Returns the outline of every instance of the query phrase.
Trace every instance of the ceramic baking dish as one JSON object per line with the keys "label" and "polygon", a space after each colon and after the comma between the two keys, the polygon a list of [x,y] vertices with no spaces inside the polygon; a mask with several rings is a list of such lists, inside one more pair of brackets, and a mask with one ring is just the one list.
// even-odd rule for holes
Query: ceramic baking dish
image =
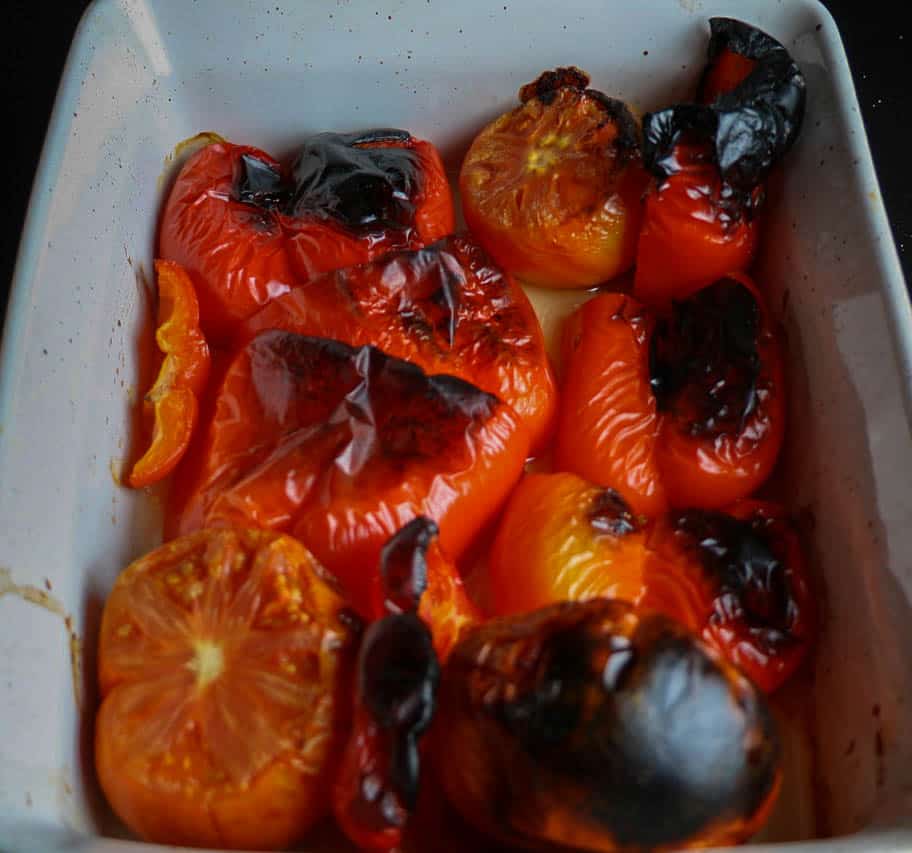
{"label": "ceramic baking dish", "polygon": [[282,153],[308,131],[402,125],[440,146],[454,171],[474,131],[510,103],[518,87],[549,67],[572,62],[590,71],[595,86],[645,109],[687,97],[701,68],[709,15],[745,18],[786,44],[806,73],[809,93],[807,126],[783,173],[773,181],[758,272],[788,333],[791,429],[782,473],[782,492],[804,525],[826,617],[809,676],[778,700],[788,740],[788,779],[780,805],[761,843],[806,842],[790,850],[912,850],[912,444],[909,427],[912,314],[883,208],[844,52],[833,19],[814,0],[638,0],[637,4],[594,0],[333,2],[224,2],[220,0],[100,0],[91,6],[77,32],[58,95],[23,235],[4,337],[0,373],[0,851],[121,853],[140,849],[110,817],[93,779],[91,752],[95,637],[102,600],[119,570],[158,541],[159,509],[155,496],[130,492],[116,484],[140,376],[137,344],[148,319],[142,272],[152,261],[156,217],[174,143],[204,129]]}

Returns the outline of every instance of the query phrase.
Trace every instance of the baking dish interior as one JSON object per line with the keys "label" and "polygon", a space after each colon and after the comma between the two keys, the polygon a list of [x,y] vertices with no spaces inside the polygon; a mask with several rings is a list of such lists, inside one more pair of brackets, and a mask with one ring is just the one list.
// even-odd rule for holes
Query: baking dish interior
{"label": "baking dish interior", "polygon": [[[92,5],[74,43],[33,196],[4,340],[0,419],[0,850],[128,850],[124,834],[103,803],[90,769],[94,642],[102,601],[119,569],[158,542],[161,494],[134,494],[117,484],[129,453],[130,418],[148,373],[140,354],[150,346],[147,273],[153,260],[156,212],[177,162],[170,156],[177,142],[207,129],[282,155],[309,131],[401,126],[439,145],[453,174],[476,129],[511,103],[517,89],[545,68],[574,63],[591,73],[593,86],[645,110],[688,97],[701,70],[709,15],[742,17],[779,37],[802,65],[809,87],[808,117],[800,142],[771,182],[756,273],[787,335],[790,408],[787,447],[773,488],[799,518],[820,593],[823,628],[808,672],[776,700],[787,742],[787,779],[780,805],[759,841],[776,842],[845,835],[846,849],[889,849],[912,840],[901,827],[912,787],[912,668],[907,663],[912,647],[912,491],[907,487],[912,458],[907,410],[909,311],[837,32],[825,10],[809,0],[789,3],[650,0],[633,6],[575,0],[510,4],[416,2],[276,4],[123,0]],[[23,588],[44,590],[43,608]]]}

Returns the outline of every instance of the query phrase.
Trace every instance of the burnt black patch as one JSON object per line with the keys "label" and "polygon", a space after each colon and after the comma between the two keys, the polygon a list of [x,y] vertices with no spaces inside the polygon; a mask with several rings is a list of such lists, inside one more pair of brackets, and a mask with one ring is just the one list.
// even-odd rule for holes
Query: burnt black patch
{"label": "burnt black patch", "polygon": [[[745,23],[731,19],[713,18],[710,23],[709,69],[724,51],[731,50],[755,61],[753,69],[732,91],[720,94],[710,105],[684,104],[644,116],[643,159],[648,168],[661,180],[673,173],[673,150],[684,134],[696,134],[711,147],[723,181],[747,201],[752,191],[766,176],[771,168],[794,144],[803,122],[806,100],[806,84],[802,72],[783,46],[770,36]],[[704,71],[701,90],[708,72]]]}
{"label": "burnt black patch", "polygon": [[239,201],[269,210],[285,207],[293,194],[293,185],[272,165],[249,154],[243,154],[237,163],[235,181],[235,195]]}
{"label": "burnt black patch", "polygon": [[321,133],[304,140],[288,176],[249,154],[241,156],[235,176],[234,196],[239,201],[292,216],[331,219],[355,232],[368,233],[391,229],[402,230],[414,227],[416,204],[422,188],[421,170],[417,155],[407,145],[411,138],[405,130],[374,130],[359,134]]}
{"label": "burnt black patch", "polygon": [[421,597],[427,586],[427,551],[439,532],[437,524],[426,517],[417,517],[402,528],[386,543],[381,552],[380,567],[386,601],[387,612],[394,613],[417,612]]}
{"label": "burnt black patch", "polygon": [[[594,793],[590,807],[594,818],[612,828],[617,844],[641,849],[676,844],[699,836],[711,826],[749,819],[768,797],[775,778],[780,752],[773,719],[757,693],[737,691],[702,648],[664,619],[644,620],[633,639],[639,655],[629,668],[623,686],[612,693],[613,701],[596,709],[591,726],[606,737],[578,753],[580,774],[589,781]],[[610,785],[596,785],[599,778],[612,780]]]}
{"label": "burnt black patch", "polygon": [[571,65],[544,72],[534,81],[522,87],[519,93],[521,103],[534,99],[547,106],[553,103],[559,92],[564,89],[570,89],[580,93],[598,105],[603,115],[600,126],[611,122],[617,127],[617,135],[613,146],[619,156],[626,157],[638,153],[640,146],[640,130],[638,122],[624,102],[606,95],[600,91],[588,87],[590,79],[587,73]]}
{"label": "burnt black patch", "polygon": [[568,88],[582,92],[586,89],[590,81],[589,74],[574,66],[569,66],[543,72],[536,80],[523,86],[519,92],[519,100],[524,103],[533,98],[548,106],[552,103],[561,89]]}
{"label": "burnt black patch", "polygon": [[590,524],[596,531],[617,537],[621,537],[633,533],[640,529],[640,525],[626,502],[620,494],[613,489],[608,488],[600,492],[593,501],[589,509],[588,518]]}
{"label": "burnt black patch", "polygon": [[471,751],[473,774],[468,795],[474,813],[506,843],[536,846],[544,842],[572,845],[583,831],[603,849],[647,849],[687,845],[728,824],[738,827],[749,821],[768,798],[776,781],[780,749],[773,720],[760,695],[745,680],[722,668],[683,628],[659,615],[636,615],[632,607],[603,599],[556,606],[478,626],[459,644],[447,663],[440,706],[441,722],[459,729],[461,750]]}
{"label": "burnt black patch", "polygon": [[775,550],[770,533],[763,519],[743,520],[718,512],[699,510],[689,510],[677,514],[673,521],[677,535],[718,586],[711,619],[718,623],[741,623],[764,652],[772,653],[795,641],[791,632],[797,618],[796,605],[792,596],[785,565]]}
{"label": "burnt black patch", "polygon": [[440,670],[430,632],[423,622],[414,614],[401,614],[386,617],[372,624],[365,635],[358,663],[359,690],[364,706],[377,726],[388,736],[390,786],[407,810],[412,811],[416,807],[420,775],[418,741],[433,720]]}
{"label": "burnt black patch", "polygon": [[650,382],[660,410],[672,414],[680,430],[699,436],[738,435],[757,406],[757,389],[761,366],[758,345],[760,330],[760,310],[752,293],[736,280],[724,279],[685,300],[673,304],[671,315],[658,321],[652,334],[649,351]]}

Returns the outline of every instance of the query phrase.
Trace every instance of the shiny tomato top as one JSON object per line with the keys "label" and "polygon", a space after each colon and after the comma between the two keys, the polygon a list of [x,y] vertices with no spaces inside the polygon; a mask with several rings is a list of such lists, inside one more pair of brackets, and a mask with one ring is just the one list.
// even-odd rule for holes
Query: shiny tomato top
{"label": "shiny tomato top", "polygon": [[511,495],[488,558],[486,576],[491,613],[498,616],[527,612],[560,601],[602,597],[636,601],[642,589],[645,558],[645,534],[642,524],[616,492],[592,484],[573,474],[527,474]]}
{"label": "shiny tomato top", "polygon": [[638,125],[625,104],[588,87],[589,76],[575,67],[550,70],[520,90],[521,105],[497,118],[477,135],[465,158],[459,179],[465,221],[481,243],[503,267],[529,283],[554,287],[586,287],[608,280],[627,270],[632,265],[640,216],[641,196],[648,179],[639,162]]}
{"label": "shiny tomato top", "polygon": [[355,626],[345,603],[310,553],[297,540],[264,530],[204,530],[169,542],[134,562],[119,575],[104,608],[98,646],[98,680],[102,699],[95,727],[96,767],[104,792],[117,814],[144,840],[165,844],[242,849],[284,849],[299,842],[329,808],[325,777],[334,764],[338,728],[348,716],[337,695],[347,682],[356,649]]}
{"label": "shiny tomato top", "polygon": [[511,405],[528,428],[533,445],[540,448],[546,438],[556,411],[555,381],[547,358],[541,327],[525,294],[508,273],[502,272],[468,235],[452,236],[420,251],[393,254],[372,263],[337,271],[297,287],[264,307],[241,327],[238,341],[243,342],[260,330],[278,328],[303,334],[326,336],[356,346],[372,344],[391,355],[414,362],[430,374],[445,373],[463,378]]}
{"label": "shiny tomato top", "polygon": [[204,526],[237,524],[289,531],[300,538],[341,581],[349,598],[365,616],[371,613],[372,584],[382,545],[407,522],[421,514],[439,524],[441,547],[456,558],[497,509],[519,476],[529,448],[527,433],[512,410],[496,398],[453,376],[429,376],[415,365],[389,357],[373,347],[354,348],[338,342],[274,330],[260,334],[238,352],[221,385],[205,439],[190,457],[177,487],[169,521],[170,530],[184,532]]}
{"label": "shiny tomato top", "polygon": [[159,229],[159,254],[186,267],[197,283],[203,329],[212,342],[222,344],[238,323],[291,287],[324,272],[371,260],[389,251],[418,248],[450,233],[454,225],[451,195],[439,155],[430,143],[418,140],[403,131],[381,130],[358,135],[320,134],[305,140],[294,163],[286,167],[259,149],[222,142],[211,144],[191,157],[179,173],[165,205]]}

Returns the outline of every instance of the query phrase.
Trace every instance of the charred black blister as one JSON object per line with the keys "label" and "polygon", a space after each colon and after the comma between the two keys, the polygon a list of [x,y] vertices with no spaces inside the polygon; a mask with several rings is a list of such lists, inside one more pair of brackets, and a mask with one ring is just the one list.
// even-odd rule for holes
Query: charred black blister
{"label": "charred black blister", "polygon": [[673,148],[687,133],[712,144],[722,180],[747,203],[752,191],[795,142],[803,121],[806,99],[806,84],[802,72],[783,46],[769,35],[743,22],[726,18],[712,18],[710,22],[709,64],[700,83],[701,95],[712,66],[725,51],[731,51],[755,62],[748,75],[731,91],[720,94],[710,105],[684,104],[644,116],[644,164],[661,180],[674,172]]}
{"label": "charred black blister", "polygon": [[427,586],[427,550],[439,532],[437,524],[426,517],[417,517],[402,528],[386,543],[381,552],[380,566],[387,610],[390,614],[417,612],[421,598]]}
{"label": "charred black blister", "polygon": [[455,805],[480,828],[508,844],[577,846],[584,837],[587,849],[648,849],[687,845],[705,839],[724,844],[746,839],[777,786],[780,747],[772,717],[758,692],[736,671],[723,665],[679,625],[658,615],[642,615],[620,602],[595,600],[561,605],[479,626],[465,637],[450,656],[444,672],[439,711],[441,727],[460,748],[448,758],[440,777]]}
{"label": "charred black blister", "polygon": [[237,200],[266,209],[275,209],[284,207],[293,195],[294,187],[279,171],[270,164],[249,154],[243,154],[237,163],[237,174],[235,180],[235,193]]}
{"label": "charred black blister", "polygon": [[574,66],[568,66],[546,71],[532,82],[523,86],[519,92],[519,99],[523,104],[533,98],[546,106],[552,104],[562,89],[570,89],[580,93],[598,104],[604,115],[603,124],[609,121],[614,123],[618,129],[614,147],[620,156],[629,156],[635,153],[640,145],[640,135],[638,122],[624,102],[606,95],[599,90],[587,88],[591,78],[586,72]]}
{"label": "charred black blister", "polygon": [[590,525],[597,531],[618,537],[627,535],[639,530],[641,526],[623,497],[615,489],[607,488],[600,492],[591,505],[588,516]]}
{"label": "charred black blister", "polygon": [[406,810],[412,811],[416,806],[419,783],[419,764],[418,741],[430,724],[434,714],[440,670],[430,631],[417,615],[409,613],[386,617],[372,624],[365,635],[358,665],[360,696],[365,707],[378,727],[388,736],[389,754],[389,783]]}
{"label": "charred black blister", "polygon": [[743,622],[756,642],[768,653],[795,641],[791,632],[797,618],[797,612],[788,581],[786,567],[775,551],[763,522],[735,518],[724,513],[702,510],[690,510],[678,513],[673,522],[676,532],[717,584],[718,591],[713,619],[719,622]]}
{"label": "charred black blister", "polygon": [[312,136],[303,143],[288,178],[269,164],[251,155],[243,155],[239,160],[234,183],[234,197],[240,201],[295,217],[333,218],[352,231],[369,233],[385,229],[407,229],[414,226],[416,199],[421,190],[421,168],[415,151],[403,146],[411,140],[409,132],[393,129],[377,129],[358,134],[323,133]]}
{"label": "charred black blister", "polygon": [[674,303],[671,316],[660,320],[652,333],[649,350],[650,383],[660,410],[671,412],[685,430],[695,435],[711,436],[741,433],[747,418],[756,410],[761,363],[758,347],[760,328],[760,309],[753,294],[742,283],[724,278],[686,300]]}
{"label": "charred black blister", "polygon": [[293,168],[295,191],[287,212],[296,216],[316,215],[335,218],[352,230],[371,231],[389,228],[404,229],[414,226],[416,197],[420,191],[420,167],[417,156],[411,149],[390,145],[371,147],[364,146],[383,142],[404,143],[411,137],[404,131],[386,130],[360,134],[323,133],[310,138],[301,148]]}

